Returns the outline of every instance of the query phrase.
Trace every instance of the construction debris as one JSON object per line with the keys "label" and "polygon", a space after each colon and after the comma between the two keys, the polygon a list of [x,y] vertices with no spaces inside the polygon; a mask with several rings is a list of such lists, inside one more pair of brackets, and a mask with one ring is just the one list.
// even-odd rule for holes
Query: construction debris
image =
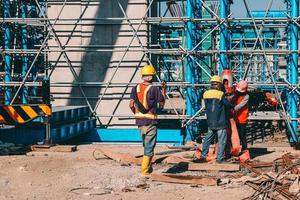
{"label": "construction debris", "polygon": [[170,183],[187,184],[193,184],[211,186],[216,186],[219,182],[220,181],[218,178],[206,176],[185,175],[170,174],[151,174],[151,180],[154,181],[166,182]]}
{"label": "construction debris", "polygon": [[[289,199],[300,199],[300,193],[299,170],[297,166],[300,162],[300,155],[294,154],[286,154],[270,162],[250,161],[243,163],[228,163],[224,164],[212,163],[197,163],[193,162],[191,148],[175,148],[170,151],[161,152],[154,156],[153,162],[158,163],[163,162],[172,166],[162,173],[152,174],[150,180],[154,181],[171,183],[212,186],[221,185],[223,186],[232,184],[245,184],[254,189],[255,193],[246,199],[264,199],[262,198],[280,200]],[[105,148],[101,148],[100,151],[107,157],[119,162],[140,165],[142,157],[123,153],[114,153],[111,149]],[[194,171],[204,171],[205,174],[196,176]],[[213,171],[214,176],[208,173],[209,171]],[[231,175],[232,172],[238,172]],[[252,174],[250,178],[249,174]]]}
{"label": "construction debris", "polygon": [[[263,198],[279,200],[280,199],[286,199],[290,200],[295,199],[300,199],[299,173],[299,170],[297,166],[298,159],[296,155],[286,154],[279,158],[274,160],[274,167],[280,159],[280,167],[274,168],[270,171],[269,169],[264,171],[262,165],[259,166],[262,170],[254,169],[253,165],[258,165],[253,163],[252,165],[244,163],[243,166],[248,169],[256,175],[259,176],[257,180],[246,181],[245,184],[249,186],[255,190],[255,193],[247,199],[258,199]],[[268,164],[266,168],[270,167]]]}
{"label": "construction debris", "polygon": [[200,163],[202,164],[194,163],[188,163],[188,170],[191,171],[222,171],[233,172],[240,171],[240,164],[227,164],[209,163]]}
{"label": "construction debris", "polygon": [[[110,159],[114,160],[118,162],[131,164],[140,165],[142,161],[142,155],[135,156],[123,153],[120,153],[114,152],[110,149],[104,147],[100,147],[95,151],[100,151],[104,156]],[[173,164],[181,162],[190,162],[191,160],[192,159],[187,159],[182,157],[186,154],[185,150],[179,150],[174,151],[167,151],[158,153],[153,157],[152,162],[153,163],[159,163],[163,162],[169,164]]]}

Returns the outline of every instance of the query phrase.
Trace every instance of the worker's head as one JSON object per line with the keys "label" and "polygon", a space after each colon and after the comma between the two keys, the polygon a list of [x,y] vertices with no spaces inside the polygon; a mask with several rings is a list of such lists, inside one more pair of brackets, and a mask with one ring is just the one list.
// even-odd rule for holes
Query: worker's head
{"label": "worker's head", "polygon": [[237,92],[242,93],[246,93],[248,89],[248,84],[245,80],[241,80],[240,83],[239,81],[236,87]]}
{"label": "worker's head", "polygon": [[155,68],[153,66],[149,65],[145,65],[142,69],[141,71],[142,79],[147,82],[152,82],[156,73]]}
{"label": "worker's head", "polygon": [[211,83],[211,88],[215,89],[220,90],[222,85],[222,80],[220,76],[216,75],[215,75],[213,76],[212,76],[210,81]]}

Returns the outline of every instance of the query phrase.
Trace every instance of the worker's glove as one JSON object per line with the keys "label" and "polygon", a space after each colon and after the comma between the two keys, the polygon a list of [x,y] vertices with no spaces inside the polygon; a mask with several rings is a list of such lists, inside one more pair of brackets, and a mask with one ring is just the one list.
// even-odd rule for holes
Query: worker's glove
{"label": "worker's glove", "polygon": [[161,87],[163,95],[165,96],[166,94],[166,82],[164,81],[161,82]]}
{"label": "worker's glove", "polygon": [[161,82],[161,87],[162,89],[166,89],[166,82],[164,81]]}

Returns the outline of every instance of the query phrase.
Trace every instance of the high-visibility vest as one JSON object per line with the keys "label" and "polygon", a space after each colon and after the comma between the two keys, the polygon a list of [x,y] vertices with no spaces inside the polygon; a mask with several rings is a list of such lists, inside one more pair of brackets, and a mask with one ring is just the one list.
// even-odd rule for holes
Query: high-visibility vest
{"label": "high-visibility vest", "polygon": [[[150,90],[152,86],[153,85],[148,85],[144,90],[141,86],[141,84],[138,84],[136,88],[136,91],[138,99],[142,104],[145,108],[145,109],[149,109],[147,97],[147,95]],[[136,105],[135,108],[136,106],[135,118],[142,118],[151,119],[155,119],[157,118],[156,114],[155,114],[150,111],[149,111],[145,114],[141,113],[138,109]]]}
{"label": "high-visibility vest", "polygon": [[[238,111],[236,112],[235,117],[234,116],[236,122],[240,124],[244,124],[248,123],[249,111],[249,107],[247,103],[245,106]],[[237,105],[242,102],[245,96],[238,96],[240,97],[236,97],[235,101],[235,105]]]}

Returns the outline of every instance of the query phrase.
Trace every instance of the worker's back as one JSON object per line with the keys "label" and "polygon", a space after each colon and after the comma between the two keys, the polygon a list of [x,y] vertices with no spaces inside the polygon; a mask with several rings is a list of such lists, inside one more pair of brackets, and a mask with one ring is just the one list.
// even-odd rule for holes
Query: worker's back
{"label": "worker's back", "polygon": [[208,127],[211,129],[222,129],[226,128],[227,124],[226,113],[225,106],[226,104],[230,104],[224,97],[224,92],[214,89],[210,89],[203,94],[203,97],[205,104],[207,119]]}
{"label": "worker's back", "polygon": [[[147,84],[141,83],[132,89],[131,95],[131,99],[135,101],[135,116],[137,120],[137,125],[142,126],[140,125],[153,124],[157,124],[156,113],[157,115],[157,104],[164,102],[164,98],[162,93],[158,87],[150,84]],[[143,112],[137,105],[138,102],[140,102],[146,110]]]}

